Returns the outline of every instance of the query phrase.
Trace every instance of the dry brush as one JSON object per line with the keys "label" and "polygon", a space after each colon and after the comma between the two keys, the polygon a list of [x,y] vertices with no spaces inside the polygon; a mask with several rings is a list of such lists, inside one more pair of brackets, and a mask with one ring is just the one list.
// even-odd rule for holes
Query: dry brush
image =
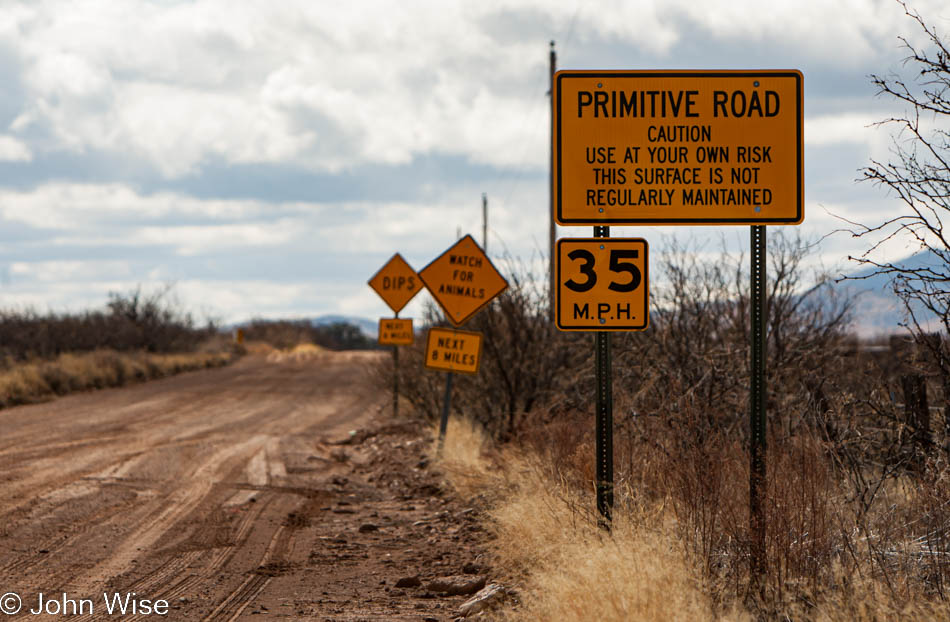
{"label": "dry brush", "polygon": [[[886,619],[889,612],[945,612],[948,570],[950,479],[945,475],[947,436],[942,416],[936,412],[926,446],[906,408],[901,379],[910,373],[939,378],[932,359],[914,344],[895,342],[893,348],[867,347],[847,332],[850,301],[836,298],[824,274],[811,274],[802,266],[809,247],[799,239],[778,234],[770,239],[768,338],[769,428],[767,534],[768,569],[766,602],[749,599],[748,443],[748,279],[743,256],[724,252],[717,261],[699,261],[696,249],[670,246],[652,254],[657,262],[650,330],[614,336],[615,470],[618,525],[640,525],[632,538],[659,538],[687,563],[687,576],[701,588],[698,602],[715,618],[729,618],[747,606],[759,614],[811,619]],[[547,322],[544,291],[523,273],[508,274],[512,288],[465,328],[483,331],[486,340],[481,373],[458,382],[453,411],[473,419],[499,447],[533,455],[534,488],[556,491],[571,512],[537,524],[538,538],[570,536],[582,553],[598,522],[593,507],[593,342],[589,335],[558,333]],[[444,375],[422,369],[422,342],[402,356],[401,390],[418,415],[435,421],[441,409]],[[386,362],[376,371],[382,387],[391,388],[391,366]],[[525,585],[536,585],[531,562],[518,566]],[[945,400],[939,381],[925,382],[932,399]],[[431,308],[425,321],[437,324],[438,313]],[[499,500],[498,512],[514,501]]]}

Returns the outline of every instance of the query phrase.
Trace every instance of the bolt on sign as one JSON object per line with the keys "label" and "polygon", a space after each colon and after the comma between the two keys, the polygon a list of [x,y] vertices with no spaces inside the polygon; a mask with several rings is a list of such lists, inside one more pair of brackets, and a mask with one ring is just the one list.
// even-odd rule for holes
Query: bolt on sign
{"label": "bolt on sign", "polygon": [[466,235],[419,272],[420,278],[446,314],[447,319],[455,326],[460,326],[509,286],[507,282],[470,235]]}
{"label": "bolt on sign", "polygon": [[556,325],[560,330],[613,331],[646,331],[648,324],[648,245],[646,240],[638,238],[562,238],[557,241],[556,258],[556,280],[558,286],[556,304]]}
{"label": "bolt on sign", "polygon": [[396,314],[421,290],[419,276],[397,252],[368,282],[368,283]]}
{"label": "bolt on sign", "polygon": [[390,318],[380,318],[378,329],[378,341],[379,345],[412,345],[414,338],[412,319]]}
{"label": "bolt on sign", "polygon": [[739,225],[800,224],[804,218],[803,183],[803,76],[798,70],[737,71],[566,71],[555,74],[553,98],[553,186],[555,218],[560,225],[650,224],[655,225]]}
{"label": "bolt on sign", "polygon": [[476,332],[439,328],[431,328],[428,333],[425,360],[425,367],[441,371],[477,374],[479,367],[482,342],[482,335]]}

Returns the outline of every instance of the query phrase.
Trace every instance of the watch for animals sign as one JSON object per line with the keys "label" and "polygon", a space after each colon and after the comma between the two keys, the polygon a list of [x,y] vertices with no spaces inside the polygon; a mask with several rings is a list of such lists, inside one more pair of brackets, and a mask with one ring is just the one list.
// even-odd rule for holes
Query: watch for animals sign
{"label": "watch for animals sign", "polygon": [[498,295],[507,288],[508,284],[471,236],[467,234],[441,255],[420,271],[419,275],[431,294],[442,308],[448,320],[456,326],[460,326]]}
{"label": "watch for animals sign", "polygon": [[658,224],[798,224],[803,220],[802,99],[802,74],[796,70],[780,71],[561,71],[556,74],[552,99],[554,128],[554,209],[559,225]]}

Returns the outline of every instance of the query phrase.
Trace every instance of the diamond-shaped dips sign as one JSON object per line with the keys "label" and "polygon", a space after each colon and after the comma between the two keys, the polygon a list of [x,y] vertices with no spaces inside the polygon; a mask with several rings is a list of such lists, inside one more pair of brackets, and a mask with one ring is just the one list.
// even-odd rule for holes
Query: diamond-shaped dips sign
{"label": "diamond-shaped dips sign", "polygon": [[419,280],[419,276],[397,252],[369,281],[368,283],[396,314],[422,289]]}
{"label": "diamond-shaped dips sign", "polygon": [[470,235],[466,235],[422,270],[418,273],[425,285],[444,311],[448,320],[456,326],[460,326],[509,286],[507,282]]}

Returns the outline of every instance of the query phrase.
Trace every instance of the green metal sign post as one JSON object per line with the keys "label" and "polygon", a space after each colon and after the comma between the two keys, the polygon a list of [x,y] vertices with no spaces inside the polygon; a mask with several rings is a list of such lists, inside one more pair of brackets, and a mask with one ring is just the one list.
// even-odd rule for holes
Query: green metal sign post
{"label": "green metal sign post", "polygon": [[441,455],[446,434],[448,418],[451,404],[451,398],[453,379],[454,374],[451,372],[446,372],[446,378],[445,391],[440,423],[438,446],[437,454]]}
{"label": "green metal sign post", "polygon": [[[399,382],[399,360],[398,353],[399,347],[394,345],[393,348],[393,417],[398,419],[398,404]],[[398,310],[394,317],[398,320]]]}
{"label": "green metal sign post", "polygon": [[767,317],[766,300],[766,225],[755,225],[751,228],[751,285],[750,289],[751,343],[750,370],[751,374],[750,393],[750,532],[751,536],[750,559],[750,591],[763,594],[765,586],[763,579],[766,575],[766,523],[765,510],[766,484],[766,384],[765,374],[766,354],[766,321]]}
{"label": "green metal sign post", "polygon": [[[613,431],[611,345],[611,332],[600,331],[595,333],[596,416],[595,431],[596,455],[596,504],[601,517],[600,525],[609,531],[614,501],[613,480]],[[594,226],[594,237],[609,238],[609,226]]]}

